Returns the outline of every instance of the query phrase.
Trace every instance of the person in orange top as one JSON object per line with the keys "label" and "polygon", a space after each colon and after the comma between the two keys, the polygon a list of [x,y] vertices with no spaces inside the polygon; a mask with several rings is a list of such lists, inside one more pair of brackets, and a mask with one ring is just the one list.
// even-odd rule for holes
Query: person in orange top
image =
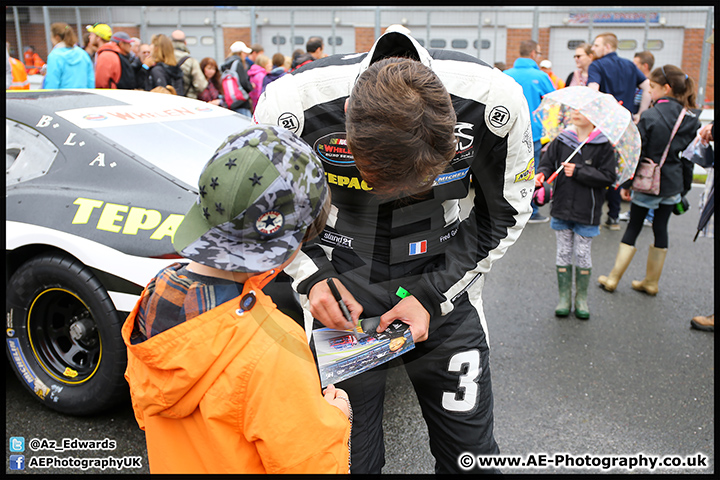
{"label": "person in orange top", "polygon": [[229,137],[212,156],[199,177],[199,195],[173,236],[173,245],[190,263],[169,265],[150,282],[121,329],[128,351],[127,377],[137,423],[145,431],[150,473],[348,473],[352,409],[346,393],[330,384],[322,395],[320,381],[304,329],[281,311],[262,289],[296,256],[303,242],[315,237],[323,228],[331,206],[323,165],[304,141],[281,127],[256,125]]}
{"label": "person in orange top", "polygon": [[554,74],[551,69],[553,64],[547,59],[541,61],[539,65],[540,69],[544,72],[550,77],[551,81],[557,90],[566,87],[565,81],[561,79]]}
{"label": "person in orange top", "polygon": [[8,90],[26,90],[30,88],[28,78],[24,64],[20,61],[12,57],[9,57],[12,73],[12,83]]}
{"label": "person in orange top", "polygon": [[41,58],[35,51],[34,46],[30,45],[26,47],[24,54],[24,61],[26,69],[28,75],[31,75],[40,73],[40,69],[46,64]]}
{"label": "person in orange top", "polygon": [[97,50],[95,72],[95,88],[126,89],[134,89],[137,85],[137,83],[130,54],[132,43],[130,36],[125,32],[117,32],[111,37],[111,41],[103,45]]}

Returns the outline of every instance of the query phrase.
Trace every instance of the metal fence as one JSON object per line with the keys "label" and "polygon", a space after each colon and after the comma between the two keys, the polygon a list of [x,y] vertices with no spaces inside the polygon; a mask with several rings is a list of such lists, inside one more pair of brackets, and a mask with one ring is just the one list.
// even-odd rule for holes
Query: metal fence
{"label": "metal fence", "polygon": [[[430,47],[434,32],[451,29],[463,29],[476,32],[475,53],[479,58],[491,40],[497,49],[498,29],[502,27],[528,29],[533,40],[540,41],[541,30],[548,27],[570,27],[577,22],[586,29],[587,40],[591,42],[595,35],[614,26],[626,26],[631,20],[636,27],[644,28],[643,48],[656,30],[671,27],[704,29],[706,39],[714,30],[714,6],[664,7],[633,7],[591,8],[580,6],[546,7],[429,7],[382,7],[378,6],[350,7],[192,6],[15,6],[6,6],[7,31],[14,30],[15,39],[6,38],[20,53],[27,40],[22,36],[44,40],[45,53],[51,51],[50,24],[59,21],[75,26],[81,37],[86,25],[101,22],[114,28],[129,27],[138,30],[140,38],[147,39],[154,33],[180,29],[199,29],[207,32],[208,46],[197,45],[197,49],[205,48],[215,59],[222,59],[227,50],[223,29],[242,28],[249,29],[251,43],[258,43],[263,35],[275,28],[287,33],[291,40],[286,47],[291,49],[298,32],[312,28],[328,32],[328,39],[340,38],[335,33],[355,27],[371,28],[376,39],[388,25],[398,23],[412,28],[413,35]],[[703,42],[698,77],[698,99],[704,103],[708,81],[711,45]],[[330,41],[326,47],[328,54],[345,53],[355,44]],[[607,17],[614,17],[614,23],[608,24]],[[490,52],[494,61],[499,52]]]}

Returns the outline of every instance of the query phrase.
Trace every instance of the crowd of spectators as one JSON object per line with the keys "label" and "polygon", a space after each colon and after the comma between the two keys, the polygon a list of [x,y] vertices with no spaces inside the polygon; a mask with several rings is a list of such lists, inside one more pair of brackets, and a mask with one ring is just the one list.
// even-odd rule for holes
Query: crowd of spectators
{"label": "crowd of spectators", "polygon": [[[70,88],[97,88],[160,91],[197,99],[229,108],[247,116],[251,115],[260,96],[270,82],[314,60],[326,56],[322,37],[311,37],[306,44],[307,51],[298,49],[289,57],[278,52],[267,56],[261,44],[248,45],[241,41],[233,42],[225,59],[194,58],[186,42],[185,33],[179,29],[168,34],[155,34],[146,42],[123,31],[115,31],[106,23],[87,25],[80,41],[74,27],[61,21],[51,24],[51,39],[53,46],[45,62],[32,45],[26,46],[21,60],[11,55],[11,46],[6,42],[7,72],[7,89],[30,89],[29,75],[43,75],[41,89]],[[246,97],[242,101],[227,105],[222,80],[224,71],[232,68],[237,74],[238,82]]]}

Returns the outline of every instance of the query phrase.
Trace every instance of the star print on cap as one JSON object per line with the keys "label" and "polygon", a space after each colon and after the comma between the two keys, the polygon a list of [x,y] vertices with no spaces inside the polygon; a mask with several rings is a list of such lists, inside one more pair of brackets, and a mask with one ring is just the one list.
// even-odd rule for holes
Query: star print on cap
{"label": "star print on cap", "polygon": [[261,272],[270,270],[284,263],[298,247],[307,229],[319,214],[329,194],[322,165],[308,144],[288,130],[276,126],[258,125],[228,137],[212,156],[200,175],[196,201],[173,236],[173,245],[181,255],[202,264],[227,271],[248,272]]}

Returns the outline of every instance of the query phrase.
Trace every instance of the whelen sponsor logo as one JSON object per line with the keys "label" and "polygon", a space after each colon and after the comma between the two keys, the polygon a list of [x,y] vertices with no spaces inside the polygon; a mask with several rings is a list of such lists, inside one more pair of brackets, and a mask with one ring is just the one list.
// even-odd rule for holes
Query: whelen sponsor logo
{"label": "whelen sponsor logo", "polygon": [[342,166],[354,166],[354,159],[347,145],[346,137],[344,132],[336,132],[324,136],[320,138],[315,142],[314,149],[319,156],[324,160],[333,165]]}

